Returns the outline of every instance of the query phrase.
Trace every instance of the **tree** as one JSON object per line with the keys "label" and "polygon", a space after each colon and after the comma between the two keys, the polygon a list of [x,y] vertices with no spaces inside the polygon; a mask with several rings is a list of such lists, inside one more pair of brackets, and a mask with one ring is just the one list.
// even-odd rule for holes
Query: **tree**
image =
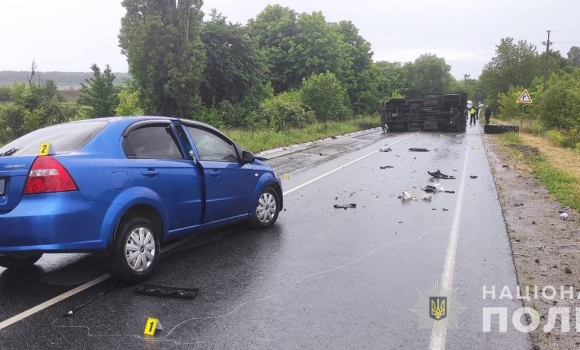
{"label": "tree", "polygon": [[344,119],[349,115],[348,98],[346,91],[342,86],[334,74],[329,72],[318,74],[313,74],[309,79],[305,79],[300,90],[302,97],[302,102],[313,110],[316,117],[319,121],[324,122],[328,120],[340,120]]}
{"label": "tree", "polygon": [[413,62],[406,63],[404,67],[405,67],[407,71],[409,84],[410,84],[408,93],[412,94],[432,92],[441,92],[448,91],[451,87],[454,80],[450,73],[451,66],[447,65],[444,58],[440,58],[433,54],[423,54]]}
{"label": "tree", "polygon": [[[263,58],[255,43],[250,39],[241,25],[237,24],[227,23],[225,17],[213,10],[211,14],[211,20],[203,24],[202,39],[206,50],[207,62],[200,91],[200,97],[206,107],[217,105],[226,100],[234,104],[240,102],[252,93],[263,89],[263,85],[267,68]],[[259,98],[255,106],[259,104],[263,98]]]}
{"label": "tree", "polygon": [[262,51],[268,67],[268,77],[273,89],[275,93],[283,92],[300,85],[302,78],[299,76],[293,61],[294,57],[289,54],[295,50],[296,45],[294,39],[296,30],[297,16],[296,12],[288,8],[283,7],[279,5],[268,5],[264,10],[248,23],[248,30],[250,37],[255,38],[258,48]]}
{"label": "tree", "polygon": [[572,46],[567,54],[569,60],[573,68],[580,68],[580,47],[576,46]]}
{"label": "tree", "polygon": [[115,114],[118,116],[136,116],[145,114],[141,106],[141,98],[139,90],[135,85],[134,80],[128,80],[125,87],[117,94],[119,103],[115,110]]}
{"label": "tree", "polygon": [[409,85],[407,71],[403,65],[399,62],[394,62],[380,61],[373,64],[378,72],[378,91],[382,100],[386,100],[395,95],[402,95],[409,89]]}
{"label": "tree", "polygon": [[201,30],[203,14],[201,10],[202,0],[183,0],[169,1],[147,0],[123,0],[122,5],[128,10],[121,22],[119,41],[122,52],[128,57],[129,71],[139,87],[146,113],[183,117],[191,117],[191,109],[196,100],[205,67],[205,53],[201,39]]}
{"label": "tree", "polygon": [[513,38],[508,38],[501,39],[500,44],[496,46],[496,54],[488,64],[486,64],[479,78],[482,85],[493,99],[500,93],[505,93],[509,91],[510,86],[519,86],[528,87],[534,77],[542,74],[542,69],[543,65],[539,59],[535,46],[522,39],[515,44]]}
{"label": "tree", "polygon": [[92,111],[88,116],[92,118],[97,117],[115,116],[115,110],[119,104],[119,99],[113,83],[115,76],[107,64],[105,70],[101,73],[100,69],[95,63],[90,67],[93,72],[93,76],[85,81],[87,85],[81,83],[80,95],[78,101],[79,104],[87,105],[91,107]]}

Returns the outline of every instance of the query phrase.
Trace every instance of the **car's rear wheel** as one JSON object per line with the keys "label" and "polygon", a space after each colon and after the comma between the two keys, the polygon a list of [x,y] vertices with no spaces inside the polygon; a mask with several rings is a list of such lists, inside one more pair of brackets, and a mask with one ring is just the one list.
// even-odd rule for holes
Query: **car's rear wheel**
{"label": "car's rear wheel", "polygon": [[34,254],[16,254],[6,255],[0,256],[0,266],[9,269],[22,269],[33,265],[42,257],[43,253],[38,253]]}
{"label": "car's rear wheel", "polygon": [[159,259],[160,252],[159,235],[158,228],[147,218],[137,216],[133,216],[122,220],[116,232],[113,253],[109,258],[108,265],[111,276],[118,279],[129,282],[140,282],[148,279],[151,275],[156,264]]}
{"label": "car's rear wheel", "polygon": [[280,209],[280,200],[277,191],[269,186],[264,188],[258,199],[256,207],[252,214],[250,221],[251,226],[254,228],[266,228],[272,226],[276,222]]}

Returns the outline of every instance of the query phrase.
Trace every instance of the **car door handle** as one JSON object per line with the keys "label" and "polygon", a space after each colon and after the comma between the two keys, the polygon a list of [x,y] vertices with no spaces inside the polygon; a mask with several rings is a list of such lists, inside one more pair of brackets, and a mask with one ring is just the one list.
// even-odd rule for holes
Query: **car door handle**
{"label": "car door handle", "polygon": [[159,173],[159,172],[155,170],[151,169],[142,172],[142,175],[150,177],[154,177],[160,174]]}
{"label": "car door handle", "polygon": [[209,174],[210,176],[215,177],[216,177],[216,178],[220,176],[221,172],[218,170],[212,170],[214,171],[210,171]]}

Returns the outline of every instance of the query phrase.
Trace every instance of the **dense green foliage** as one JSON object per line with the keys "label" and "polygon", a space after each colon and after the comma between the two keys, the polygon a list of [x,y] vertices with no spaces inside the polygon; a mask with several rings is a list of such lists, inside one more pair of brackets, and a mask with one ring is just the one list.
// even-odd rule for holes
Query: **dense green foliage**
{"label": "dense green foliage", "polygon": [[[301,13],[279,5],[268,5],[246,24],[232,23],[214,9],[203,20],[202,0],[122,0],[125,10],[118,42],[128,61],[131,78],[120,85],[108,65],[103,71],[93,64],[91,76],[84,75],[78,104],[67,102],[48,73],[39,78],[34,65],[32,71],[18,73],[23,83],[0,87],[0,143],[42,126],[66,120],[114,115],[160,115],[192,118],[220,127],[252,130],[265,129],[283,133],[315,123],[323,126],[335,121],[354,120],[363,115],[375,115],[383,101],[393,97],[445,91],[468,92],[469,99],[491,105],[495,116],[533,121],[534,125],[543,124],[559,142],[574,146],[580,127],[580,87],[579,83],[580,47],[573,46],[565,57],[559,52],[539,53],[536,47],[524,40],[502,39],[496,47],[496,53],[477,80],[466,75],[460,80],[454,79],[444,58],[427,52],[410,62],[373,61],[372,45],[361,36],[357,27],[349,21],[328,22],[321,12]],[[524,87],[531,93],[534,103],[523,108],[515,102]],[[544,71],[549,78],[544,87]]]}

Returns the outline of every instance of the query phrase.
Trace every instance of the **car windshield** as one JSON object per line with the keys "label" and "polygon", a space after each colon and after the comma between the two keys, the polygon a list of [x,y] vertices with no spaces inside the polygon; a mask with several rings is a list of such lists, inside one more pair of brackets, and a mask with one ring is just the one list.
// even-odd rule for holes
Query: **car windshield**
{"label": "car windshield", "polygon": [[7,144],[0,149],[0,156],[27,155],[33,155],[37,154],[41,143],[49,142],[56,153],[65,153],[78,150],[82,147],[98,133],[108,122],[104,120],[98,121],[90,121],[76,122],[56,125],[37,130],[23,136]]}

